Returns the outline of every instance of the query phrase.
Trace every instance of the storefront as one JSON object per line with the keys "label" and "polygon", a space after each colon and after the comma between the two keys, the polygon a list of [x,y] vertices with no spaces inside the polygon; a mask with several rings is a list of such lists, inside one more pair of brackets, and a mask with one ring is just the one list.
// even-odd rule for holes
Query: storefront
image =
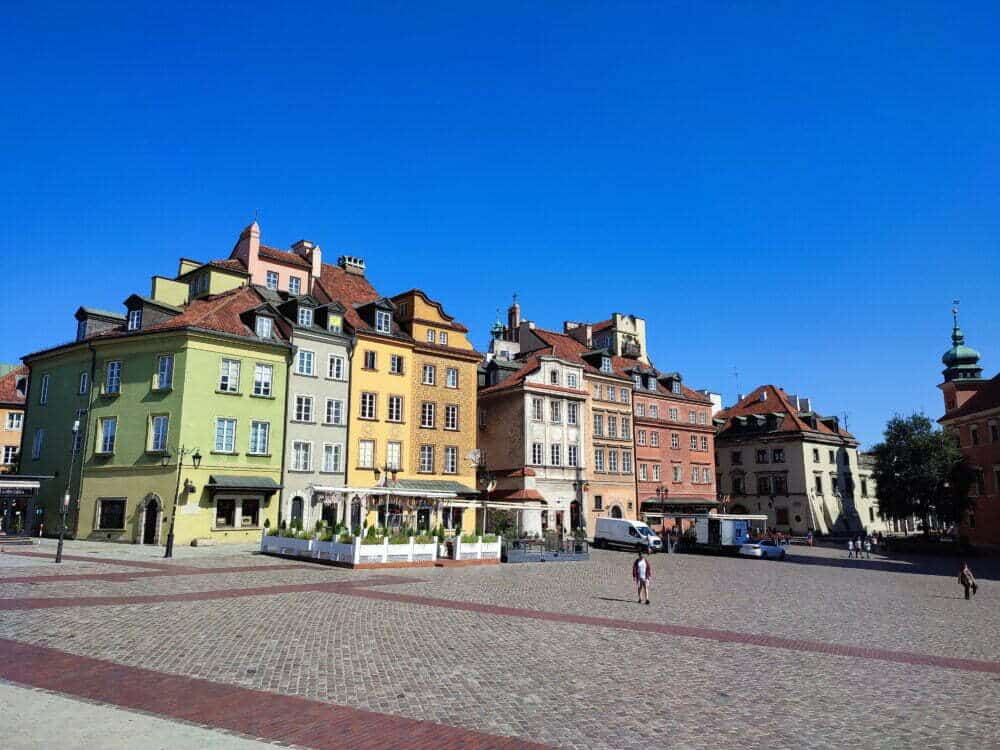
{"label": "storefront", "polygon": [[7,535],[36,535],[40,533],[39,525],[43,516],[42,509],[36,507],[35,499],[42,481],[51,480],[52,476],[0,474],[0,533]]}

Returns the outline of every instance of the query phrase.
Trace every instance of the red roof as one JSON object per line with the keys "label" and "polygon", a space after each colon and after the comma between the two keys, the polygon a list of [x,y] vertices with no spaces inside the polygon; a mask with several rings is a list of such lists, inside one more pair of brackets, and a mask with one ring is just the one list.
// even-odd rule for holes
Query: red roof
{"label": "red roof", "polygon": [[144,328],[142,332],[147,332],[179,329],[189,327],[196,327],[243,336],[254,336],[255,332],[251,327],[244,323],[240,316],[244,313],[260,305],[264,299],[251,287],[241,287],[218,295],[192,301],[182,313],[160,323]]}
{"label": "red roof", "polygon": [[372,330],[357,313],[354,307],[378,300],[381,296],[365,276],[346,272],[342,267],[323,263],[320,277],[316,283],[317,297],[324,302],[338,301],[346,308],[345,317],[348,323],[356,330]]}
{"label": "red roof", "polygon": [[613,319],[607,320],[592,324],[592,332],[596,333],[612,327],[613,325]]}
{"label": "red roof", "polygon": [[0,403],[11,405],[23,405],[25,402],[25,395],[16,391],[16,384],[19,378],[27,376],[29,371],[27,367],[23,366],[19,366],[0,378]]}
{"label": "red roof", "polygon": [[853,435],[842,428],[832,429],[822,422],[822,417],[816,414],[816,428],[812,427],[801,417],[800,413],[785,391],[773,385],[764,385],[754,390],[734,406],[716,413],[715,419],[726,420],[719,434],[731,428],[735,417],[780,413],[784,416],[776,431],[781,432],[805,432],[832,435],[853,439]]}
{"label": "red roof", "polygon": [[307,269],[311,269],[312,265],[309,261],[296,253],[266,246],[261,244],[259,247],[258,257],[274,262],[290,265]]}
{"label": "red roof", "polygon": [[217,260],[209,261],[208,265],[214,267],[220,268],[225,270],[234,271],[242,273],[246,273],[247,270],[245,265],[241,259],[226,259],[224,260]]}
{"label": "red roof", "polygon": [[518,489],[510,491],[496,491],[491,494],[491,499],[503,501],[544,501],[544,497],[536,489]]}
{"label": "red roof", "polygon": [[976,392],[961,406],[945,414],[942,420],[962,417],[992,409],[1000,408],[1000,373],[981,385]]}

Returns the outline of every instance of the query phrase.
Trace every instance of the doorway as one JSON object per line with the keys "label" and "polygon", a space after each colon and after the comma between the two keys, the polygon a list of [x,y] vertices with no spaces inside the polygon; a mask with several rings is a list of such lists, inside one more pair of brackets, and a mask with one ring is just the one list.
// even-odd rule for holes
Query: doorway
{"label": "doorway", "polygon": [[142,544],[157,544],[157,540],[160,517],[160,512],[159,503],[154,499],[150,499],[147,503],[144,515]]}
{"label": "doorway", "polygon": [[614,505],[611,509],[611,517],[618,519],[622,518],[622,512],[620,506]]}
{"label": "doorway", "polygon": [[304,503],[302,498],[298,496],[293,498],[291,506],[291,527],[302,529]]}
{"label": "doorway", "polygon": [[574,500],[570,504],[570,519],[571,528],[575,530],[583,526],[581,514],[580,510],[581,506],[579,501]]}

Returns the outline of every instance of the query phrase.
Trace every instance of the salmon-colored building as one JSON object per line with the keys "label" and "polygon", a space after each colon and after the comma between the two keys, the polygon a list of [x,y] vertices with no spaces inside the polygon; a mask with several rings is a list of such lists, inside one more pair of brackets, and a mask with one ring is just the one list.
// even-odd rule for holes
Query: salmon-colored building
{"label": "salmon-colored building", "polygon": [[21,442],[24,418],[28,371],[26,367],[13,367],[0,378],[0,473],[9,473],[14,471],[16,465]]}

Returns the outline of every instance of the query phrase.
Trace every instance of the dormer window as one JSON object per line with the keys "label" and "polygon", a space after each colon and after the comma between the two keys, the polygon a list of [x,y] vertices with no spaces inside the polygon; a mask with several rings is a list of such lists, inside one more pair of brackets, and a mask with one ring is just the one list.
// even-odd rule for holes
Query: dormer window
{"label": "dormer window", "polygon": [[642,387],[642,376],[639,374],[633,374],[633,380],[634,386],[638,389]]}
{"label": "dormer window", "polygon": [[388,311],[378,310],[376,312],[376,331],[380,333],[391,333],[391,315]]}
{"label": "dormer window", "polygon": [[612,362],[611,358],[607,356],[603,356],[601,359],[601,365],[600,370],[604,373],[612,373]]}
{"label": "dormer window", "polygon": [[313,308],[301,307],[298,311],[298,325],[305,327],[311,327],[313,324]]}
{"label": "dormer window", "polygon": [[655,378],[651,375],[646,377],[646,386],[648,390],[655,391],[656,389],[656,382]]}
{"label": "dormer window", "polygon": [[129,331],[133,331],[141,329],[142,317],[142,310],[141,309],[132,310],[128,312],[127,329]]}
{"label": "dormer window", "polygon": [[672,393],[677,394],[681,394],[681,383],[677,380],[673,380],[671,383],[671,389]]}
{"label": "dormer window", "polygon": [[258,338],[271,338],[273,326],[273,322],[271,318],[266,316],[257,316],[255,322],[255,332]]}
{"label": "dormer window", "polygon": [[328,318],[328,331],[335,333],[342,333],[343,321],[342,316],[330,314]]}

